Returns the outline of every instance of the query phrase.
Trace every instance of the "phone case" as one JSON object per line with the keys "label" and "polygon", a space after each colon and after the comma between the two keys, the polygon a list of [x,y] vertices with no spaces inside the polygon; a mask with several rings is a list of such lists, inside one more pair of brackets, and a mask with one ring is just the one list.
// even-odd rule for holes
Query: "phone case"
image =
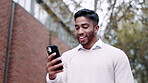
{"label": "phone case", "polygon": [[[55,52],[56,54],[57,55],[53,57],[52,60],[57,58],[60,57],[60,52],[59,54],[58,46],[54,45],[49,45],[47,48],[47,52],[49,55]],[[56,69],[57,70],[62,70],[63,68],[63,66]],[[61,63],[63,62],[61,60],[59,61],[55,64],[54,65]]]}

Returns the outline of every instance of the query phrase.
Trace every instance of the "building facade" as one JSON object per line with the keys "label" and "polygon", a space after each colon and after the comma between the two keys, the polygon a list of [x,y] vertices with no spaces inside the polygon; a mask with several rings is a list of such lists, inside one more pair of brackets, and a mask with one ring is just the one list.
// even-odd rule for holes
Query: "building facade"
{"label": "building facade", "polygon": [[[39,15],[36,15],[35,12],[26,9],[18,2],[10,0],[1,0],[0,3],[0,83],[45,83],[46,67],[46,61],[47,57],[46,48],[48,45],[55,44],[59,46],[60,51],[61,55],[65,51],[70,49],[76,45],[76,41],[74,38],[73,31],[74,30],[70,29],[70,24],[66,23],[67,21],[60,20],[63,18],[59,16],[58,16],[49,5],[50,4],[40,3],[39,6],[41,6],[43,10],[41,11],[46,10],[43,8],[48,6],[49,10],[45,11],[47,15],[48,19],[45,20],[47,21],[43,21],[42,17]],[[35,1],[31,0],[23,0],[26,1],[34,1],[32,2],[39,4]],[[34,8],[32,9],[33,11],[35,7],[36,9],[36,6],[30,6],[30,8]],[[36,17],[39,16],[40,20]],[[32,4],[34,3],[29,3]]]}

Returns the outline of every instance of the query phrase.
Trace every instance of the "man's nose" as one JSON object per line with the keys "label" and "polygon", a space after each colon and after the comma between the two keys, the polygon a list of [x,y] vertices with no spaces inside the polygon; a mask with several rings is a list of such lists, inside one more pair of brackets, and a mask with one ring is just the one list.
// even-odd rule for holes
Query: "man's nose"
{"label": "man's nose", "polygon": [[84,34],[84,32],[83,28],[80,28],[78,32],[79,35]]}

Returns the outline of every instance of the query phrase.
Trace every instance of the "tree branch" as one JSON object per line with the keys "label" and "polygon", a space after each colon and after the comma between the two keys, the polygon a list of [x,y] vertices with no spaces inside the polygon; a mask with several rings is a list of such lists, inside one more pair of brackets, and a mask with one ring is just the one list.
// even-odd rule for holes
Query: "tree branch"
{"label": "tree branch", "polygon": [[124,17],[125,17],[126,14],[130,7],[131,9],[132,5],[131,4],[132,0],[131,2],[130,0],[129,5],[123,14],[116,22],[118,22]]}

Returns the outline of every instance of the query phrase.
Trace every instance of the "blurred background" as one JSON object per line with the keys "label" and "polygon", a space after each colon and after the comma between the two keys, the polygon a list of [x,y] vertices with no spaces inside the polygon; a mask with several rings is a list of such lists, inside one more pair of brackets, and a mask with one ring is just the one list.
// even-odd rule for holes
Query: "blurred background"
{"label": "blurred background", "polygon": [[73,48],[78,45],[78,41],[75,37],[75,32],[73,14],[77,11],[84,8],[90,9],[96,11],[99,16],[99,23],[100,29],[98,35],[103,41],[107,43],[123,50],[127,55],[129,59],[134,77],[136,83],[148,83],[148,0],[1,0],[0,3],[0,83],[45,83],[46,67],[46,47],[49,45],[54,44],[59,46],[60,52],[61,54],[66,51]]}

